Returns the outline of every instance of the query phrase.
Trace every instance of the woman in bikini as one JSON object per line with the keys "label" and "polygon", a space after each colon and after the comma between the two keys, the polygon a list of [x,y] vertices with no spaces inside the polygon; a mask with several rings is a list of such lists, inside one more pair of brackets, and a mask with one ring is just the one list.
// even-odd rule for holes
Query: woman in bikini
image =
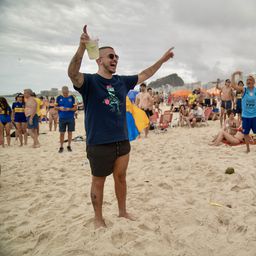
{"label": "woman in bikini", "polygon": [[222,142],[224,139],[229,143],[232,145],[237,145],[244,141],[244,135],[241,131],[237,131],[235,135],[232,135],[227,132],[228,131],[221,130],[218,134],[217,136],[212,143],[209,144],[213,146],[218,146],[222,144]]}
{"label": "woman in bikini", "polygon": [[235,119],[234,111],[230,110],[227,111],[228,118],[229,119],[225,120],[224,129],[221,130],[214,138],[211,144],[209,145],[218,146],[222,143],[224,139],[229,143],[232,145],[237,145],[244,141],[244,136],[240,129],[241,125],[241,123],[239,120]]}
{"label": "woman in bikini", "polygon": [[235,119],[235,112],[232,110],[228,110],[227,113],[228,119],[225,120],[224,125],[224,131],[227,131],[229,134],[234,135],[237,133],[237,128],[241,126],[241,120],[239,119]]}
{"label": "woman in bikini", "polygon": [[49,103],[48,107],[49,121],[49,130],[52,131],[52,126],[54,122],[54,131],[56,131],[57,127],[58,116],[58,112],[56,108],[55,107],[55,98],[53,97],[51,97]]}
{"label": "woman in bikini", "polygon": [[179,124],[181,127],[184,126],[184,123],[188,123],[187,124],[191,129],[191,126],[189,118],[189,111],[188,107],[184,106],[186,105],[181,105],[179,108]]}

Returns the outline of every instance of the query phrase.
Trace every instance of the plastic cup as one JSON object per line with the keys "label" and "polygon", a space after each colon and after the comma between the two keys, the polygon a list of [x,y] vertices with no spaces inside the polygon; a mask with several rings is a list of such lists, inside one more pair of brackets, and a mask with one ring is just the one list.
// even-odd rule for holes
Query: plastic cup
{"label": "plastic cup", "polygon": [[98,39],[94,39],[96,40],[91,40],[86,44],[87,54],[88,52],[89,59],[94,60],[99,58],[99,54]]}

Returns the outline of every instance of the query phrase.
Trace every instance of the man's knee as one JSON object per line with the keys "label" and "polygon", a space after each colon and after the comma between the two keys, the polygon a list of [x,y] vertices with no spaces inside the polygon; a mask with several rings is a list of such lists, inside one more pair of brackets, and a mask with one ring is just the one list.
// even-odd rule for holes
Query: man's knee
{"label": "man's knee", "polygon": [[101,177],[93,176],[92,179],[92,185],[97,186],[95,187],[99,187],[103,186],[105,181],[106,177]]}

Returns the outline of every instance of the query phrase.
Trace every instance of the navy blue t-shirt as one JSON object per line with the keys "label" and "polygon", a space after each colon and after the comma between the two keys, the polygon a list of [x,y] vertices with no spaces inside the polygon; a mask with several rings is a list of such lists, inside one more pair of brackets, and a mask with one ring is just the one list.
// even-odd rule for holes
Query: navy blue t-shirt
{"label": "navy blue t-shirt", "polygon": [[26,122],[26,117],[24,111],[25,113],[25,103],[23,102],[14,102],[12,106],[12,108],[14,111],[15,112],[14,119],[15,122]]}
{"label": "navy blue t-shirt", "polygon": [[126,120],[126,96],[129,90],[134,88],[138,81],[138,75],[130,76],[123,76],[115,75],[110,79],[106,79],[97,74],[84,74],[84,83],[81,88],[74,87],[83,97],[85,116],[85,126],[87,138],[87,145],[105,144],[119,141],[128,140],[128,134]]}

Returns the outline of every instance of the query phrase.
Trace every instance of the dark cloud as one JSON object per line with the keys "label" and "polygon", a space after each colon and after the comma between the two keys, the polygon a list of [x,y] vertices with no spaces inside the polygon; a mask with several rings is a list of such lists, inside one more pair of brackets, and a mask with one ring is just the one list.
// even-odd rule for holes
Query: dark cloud
{"label": "dark cloud", "polygon": [[[49,0],[39,1],[25,0],[15,1],[1,0],[0,5],[0,68],[1,86],[0,93],[20,91],[25,85],[29,85],[35,90],[53,87],[60,87],[64,84],[71,84],[67,76],[67,66],[78,45],[79,39],[83,25],[88,24],[89,33],[100,38],[100,45],[112,45],[121,57],[119,64],[118,73],[127,74],[137,73],[152,64],[171,46],[175,46],[175,59],[163,65],[162,69],[155,75],[153,79],[176,72],[188,82],[199,80],[204,81],[214,80],[218,77],[225,78],[236,69],[240,69],[248,73],[256,70],[256,53],[254,49],[256,42],[255,28],[256,24],[256,2],[249,0],[244,1],[238,0],[213,1],[193,0],[189,1],[181,0],[164,1],[156,0],[146,0],[134,2],[123,0],[118,1],[112,0],[99,1],[87,0]],[[96,64],[85,57],[81,71],[96,72],[97,68]]]}

